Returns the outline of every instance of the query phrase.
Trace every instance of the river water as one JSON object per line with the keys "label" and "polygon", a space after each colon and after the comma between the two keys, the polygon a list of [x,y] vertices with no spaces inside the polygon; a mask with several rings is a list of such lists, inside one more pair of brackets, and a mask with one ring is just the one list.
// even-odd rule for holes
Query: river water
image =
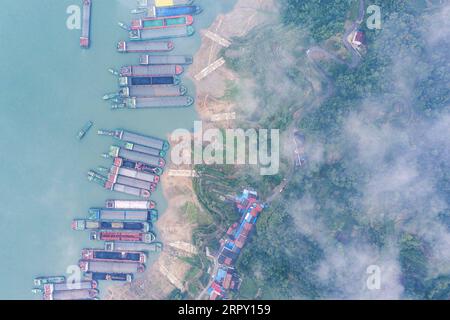
{"label": "river water", "polygon": [[[117,90],[117,79],[107,72],[107,68],[138,63],[137,55],[116,53],[115,46],[118,40],[126,39],[127,33],[117,26],[117,21],[130,21],[132,16],[129,12],[134,6],[135,0],[93,0],[93,14],[91,34],[92,41],[90,50],[82,50],[79,46],[80,30],[69,30],[66,26],[67,6],[80,5],[81,1],[71,0],[51,0],[29,1],[3,0],[0,15],[0,38],[3,44],[0,53],[0,64],[3,74],[0,78],[0,178],[0,285],[0,299],[33,299],[40,298],[30,292],[33,278],[39,275],[64,274],[68,266],[77,264],[82,247],[101,247],[102,243],[88,242],[88,232],[73,232],[70,227],[72,219],[86,216],[89,207],[103,205],[107,198],[125,198],[107,191],[87,181],[85,172],[100,165],[107,166],[111,163],[101,158],[100,154],[107,151],[113,140],[95,135],[97,129],[123,128],[164,138],[176,128],[191,128],[196,117],[194,108],[170,110],[124,111],[111,111],[101,98],[103,94]],[[197,0],[196,4],[201,5],[205,11],[195,19],[197,31],[210,25],[218,13],[229,11],[236,0]],[[176,48],[174,54],[194,54],[200,46],[199,32],[194,37],[175,40]],[[87,120],[92,120],[96,125],[81,143],[75,136]],[[167,203],[160,190],[153,195],[163,213]],[[194,85],[184,78],[190,94],[195,97]]]}

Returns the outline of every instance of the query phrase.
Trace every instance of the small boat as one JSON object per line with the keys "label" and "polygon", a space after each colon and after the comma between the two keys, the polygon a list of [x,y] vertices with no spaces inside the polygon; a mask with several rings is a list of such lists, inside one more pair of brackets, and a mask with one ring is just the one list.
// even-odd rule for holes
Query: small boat
{"label": "small boat", "polygon": [[33,288],[31,291],[32,293],[37,294],[43,294],[44,292],[45,291],[41,288]]}
{"label": "small boat", "polygon": [[107,93],[109,94],[105,94],[103,97],[103,100],[110,100],[116,98],[118,95],[118,93]]}
{"label": "small boat", "polygon": [[130,28],[126,23],[122,22],[119,21],[118,23],[119,27],[127,31],[131,30],[130,29]]}
{"label": "small boat", "polygon": [[117,76],[119,76],[119,72],[111,68],[109,68],[108,71],[109,72],[114,75]]}
{"label": "small boat", "polygon": [[48,277],[38,277],[34,279],[34,285],[37,286],[42,286],[46,284],[51,284],[64,283],[66,280],[65,276],[50,276]]}
{"label": "small boat", "polygon": [[93,126],[93,122],[92,121],[88,121],[79,132],[77,136],[78,139],[80,140],[84,138],[87,133],[91,128]]}
{"label": "small boat", "polygon": [[143,8],[139,8],[141,9],[135,9],[131,10],[131,13],[134,14],[143,14],[147,12],[147,10]]}

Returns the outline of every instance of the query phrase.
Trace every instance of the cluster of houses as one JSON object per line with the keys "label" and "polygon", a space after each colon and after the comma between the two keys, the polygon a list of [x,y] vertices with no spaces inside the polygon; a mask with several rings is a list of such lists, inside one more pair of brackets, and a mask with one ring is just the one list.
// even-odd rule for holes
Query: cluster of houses
{"label": "cluster of houses", "polygon": [[230,291],[238,291],[240,284],[240,279],[234,267],[234,265],[241,251],[248,239],[264,206],[258,199],[256,191],[244,190],[241,196],[236,199],[236,203],[237,209],[241,216],[240,220],[232,225],[227,231],[225,239],[221,241],[221,248],[217,259],[219,266],[212,283],[208,289],[208,293],[210,300],[227,299]]}

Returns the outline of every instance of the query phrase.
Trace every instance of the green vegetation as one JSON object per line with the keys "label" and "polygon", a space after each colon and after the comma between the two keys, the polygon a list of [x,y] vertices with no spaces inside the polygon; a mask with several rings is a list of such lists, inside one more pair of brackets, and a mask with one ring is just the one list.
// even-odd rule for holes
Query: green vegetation
{"label": "green vegetation", "polygon": [[[279,128],[282,132],[295,125],[306,137],[307,143],[316,143],[308,150],[308,163],[295,174],[277,202],[265,209],[257,225],[257,231],[242,252],[237,264],[238,271],[244,276],[239,298],[318,298],[350,295],[339,281],[325,281],[318,277],[318,270],[325,262],[329,251],[353,248],[362,243],[373,249],[376,255],[394,246],[399,250],[395,257],[400,269],[399,283],[404,288],[403,297],[426,299],[450,299],[450,274],[430,275],[431,245],[423,235],[408,231],[402,224],[412,223],[416,216],[427,215],[430,207],[408,194],[412,187],[408,185],[374,196],[368,187],[384,174],[389,179],[389,171],[403,156],[408,161],[417,160],[418,182],[424,179],[435,187],[430,195],[438,195],[450,204],[450,165],[444,148],[421,140],[429,124],[443,117],[449,105],[448,83],[450,75],[446,48],[431,51],[426,33],[433,10],[424,10],[426,1],[375,0],[370,3],[382,5],[383,30],[365,30],[367,49],[359,65],[354,68],[327,58],[315,61],[324,72],[320,77],[306,57],[306,50],[312,45],[326,45],[326,49],[343,50],[336,41],[336,35],[342,36],[346,19],[355,17],[359,1],[312,1],[280,0],[282,16],[281,24],[258,27],[244,38],[234,39],[232,47],[223,51],[228,66],[252,84],[229,84],[225,99],[238,99],[250,123],[266,128]],[[200,177],[194,180],[194,188],[202,206],[211,216],[210,225],[197,228],[194,238],[198,244],[218,249],[218,242],[230,224],[237,219],[233,206],[227,199],[244,187],[255,188],[265,199],[287,174],[286,159],[279,176],[262,177],[247,168],[228,166],[197,166]],[[352,116],[361,121],[368,138],[361,145],[349,140],[348,123]],[[379,150],[373,151],[372,160],[364,158],[375,142],[390,149],[378,160]],[[448,210],[439,215],[440,222],[450,226]],[[294,123],[293,112],[301,110],[301,117]],[[394,142],[397,133],[407,141]],[[345,271],[336,266],[330,266],[336,273]],[[387,137],[379,134],[390,130],[394,133]],[[317,226],[318,232],[303,231]],[[253,94],[248,99],[243,87]],[[305,26],[310,30],[310,38],[304,31]],[[319,148],[323,152],[318,156],[313,155]],[[323,94],[329,89],[330,95]]]}

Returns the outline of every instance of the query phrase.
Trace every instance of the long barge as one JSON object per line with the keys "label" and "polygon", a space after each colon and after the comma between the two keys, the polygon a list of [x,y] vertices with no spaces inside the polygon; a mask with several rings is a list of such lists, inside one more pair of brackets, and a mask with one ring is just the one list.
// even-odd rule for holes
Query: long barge
{"label": "long barge", "polygon": [[40,276],[42,277],[38,277],[34,278],[34,282],[33,280],[35,286],[42,286],[46,284],[51,284],[64,283],[66,280],[65,276]]}
{"label": "long barge", "polygon": [[154,252],[158,252],[162,251],[163,246],[162,243],[158,242],[146,243],[126,242],[118,241],[106,241],[104,249],[107,251],[116,251],[129,250],[133,251]]}
{"label": "long barge", "polygon": [[97,298],[99,293],[100,292],[96,289],[83,289],[79,290],[70,290],[60,291],[48,292],[50,293],[45,292],[43,296],[44,300],[92,300]]}
{"label": "long barge", "polygon": [[134,41],[128,42],[123,40],[118,42],[117,47],[118,52],[125,53],[134,53],[157,52],[168,52],[174,50],[174,43],[171,41],[157,41],[159,42],[152,41]]}
{"label": "long barge", "polygon": [[93,231],[90,235],[91,240],[110,241],[138,242],[149,243],[153,242],[156,238],[153,232],[143,232],[121,231],[98,231],[100,232]]}
{"label": "long barge", "polygon": [[[167,151],[170,147],[169,143],[165,140],[145,135],[134,133],[126,130],[119,129],[115,130],[98,130],[97,134],[100,135],[111,136],[119,140],[144,146],[150,147],[156,149]],[[133,159],[125,157],[127,159],[133,160]]]}
{"label": "long barge", "polygon": [[188,26],[180,26],[168,28],[160,29],[141,29],[131,30],[129,33],[129,37],[131,41],[151,40],[155,40],[171,38],[187,37],[192,36],[195,32],[195,28],[190,25]]}
{"label": "long barge", "polygon": [[83,260],[107,261],[113,261],[122,262],[120,261],[129,262],[135,262],[146,263],[146,257],[145,253],[136,251],[111,251],[96,249],[83,249],[81,254]]}
{"label": "long barge", "polygon": [[161,7],[183,5],[189,5],[193,3],[193,0],[138,0],[138,8],[144,9],[148,9],[153,7],[154,6]]}
{"label": "long barge", "polygon": [[82,219],[77,219],[72,221],[72,229],[77,231],[92,230],[134,230],[139,231],[146,232],[150,230],[150,225],[147,221],[137,222],[113,221],[90,220]]}
{"label": "long barge", "polygon": [[122,102],[118,103],[112,104],[112,109],[141,109],[164,108],[176,108],[187,107],[191,106],[194,102],[193,98],[189,96],[178,96],[176,97],[136,97],[124,98]]}
{"label": "long barge", "polygon": [[145,265],[141,263],[135,262],[116,262],[96,261],[92,261],[80,260],[79,265],[82,271],[87,272],[113,273],[126,273],[124,274],[140,273],[145,270]]}
{"label": "long barge", "polygon": [[184,70],[181,65],[154,65],[148,66],[141,65],[137,66],[125,66],[121,68],[119,74],[123,77],[158,77],[167,76],[180,75]]}
{"label": "long barge", "polygon": [[189,15],[185,16],[180,16],[167,17],[155,18],[145,18],[132,20],[131,27],[132,30],[143,29],[155,29],[168,28],[176,26],[185,26],[192,25],[194,21],[193,17]]}
{"label": "long barge", "polygon": [[150,166],[146,164],[125,159],[119,157],[115,157],[117,158],[114,158],[114,165],[120,167],[128,168],[147,173],[149,173],[161,176],[163,172],[163,169],[159,167]]}
{"label": "long barge", "polygon": [[106,184],[106,188],[110,190],[131,195],[138,197],[144,198],[145,199],[149,199],[151,195],[151,191],[150,190],[142,189],[122,184],[118,183],[111,183],[109,180]]}
{"label": "long barge", "polygon": [[65,291],[72,290],[93,289],[97,289],[98,285],[99,284],[95,281],[82,281],[78,282],[72,283],[68,282],[66,283],[52,284],[48,284],[44,285],[44,292]]}
{"label": "long barge", "polygon": [[192,56],[180,55],[141,55],[139,59],[139,63],[142,65],[164,65],[168,64],[185,65],[192,64],[193,60]]}
{"label": "long barge", "polygon": [[165,162],[163,158],[155,156],[148,155],[143,153],[129,150],[115,146],[111,146],[110,148],[109,155],[113,157],[119,157],[131,160],[132,161],[140,162],[153,166],[157,167],[161,167],[161,168],[165,166]]}
{"label": "long barge", "polygon": [[176,85],[180,84],[181,80],[178,76],[164,76],[156,77],[158,76],[154,77],[119,77],[119,86],[123,87],[130,86],[138,86],[159,85]]}
{"label": "long barge", "polygon": [[111,273],[91,272],[86,272],[85,275],[88,279],[91,279],[97,281],[116,281],[127,282],[131,282],[134,278],[133,274],[119,273]]}
{"label": "long barge", "polygon": [[166,151],[136,144],[127,142],[124,146],[125,149],[138,152],[144,153],[150,155],[164,157],[166,156]]}
{"label": "long barge", "polygon": [[156,188],[156,184],[146,181],[133,178],[126,176],[114,174],[110,174],[109,176],[109,180],[110,182],[115,184],[116,183],[141,189],[148,190],[149,192],[153,192]]}
{"label": "long barge", "polygon": [[111,169],[111,173],[115,175],[118,175],[136,179],[152,183],[154,184],[159,183],[160,179],[160,177],[156,175],[148,173],[137,171],[133,169],[126,168],[113,166]]}
{"label": "long barge", "polygon": [[89,48],[90,44],[90,31],[91,9],[91,0],[83,0],[83,5],[82,26],[82,33],[80,39],[80,46],[83,48]]}
{"label": "long barge", "polygon": [[[109,209],[130,209],[137,210],[141,209],[142,210],[154,209],[156,206],[156,202],[152,201],[136,200],[126,200],[110,199],[105,201],[105,207]],[[119,159],[121,158],[116,158]]]}
{"label": "long barge", "polygon": [[180,6],[171,6],[161,7],[153,6],[155,7],[149,9],[148,16],[153,17],[164,17],[184,15],[195,15],[199,14],[203,11],[201,7],[196,5],[182,5]]}
{"label": "long barge", "polygon": [[[149,221],[156,221],[158,217],[158,211],[155,209],[119,209],[97,208],[89,208],[89,218],[97,220],[110,220],[117,221],[115,220],[128,221],[138,221],[142,222]],[[113,201],[118,201],[117,199]],[[146,200],[142,202],[147,202]]]}
{"label": "long barge", "polygon": [[89,181],[94,182],[98,184],[106,189],[139,197],[146,199],[150,198],[151,194],[150,190],[141,189],[124,185],[117,183],[112,183],[105,177],[92,170],[89,171],[87,176]]}
{"label": "long barge", "polygon": [[186,94],[187,90],[186,86],[178,85],[146,85],[142,86],[136,86],[122,87],[119,92],[119,96],[123,98],[136,97],[151,97],[174,96],[182,96]]}

